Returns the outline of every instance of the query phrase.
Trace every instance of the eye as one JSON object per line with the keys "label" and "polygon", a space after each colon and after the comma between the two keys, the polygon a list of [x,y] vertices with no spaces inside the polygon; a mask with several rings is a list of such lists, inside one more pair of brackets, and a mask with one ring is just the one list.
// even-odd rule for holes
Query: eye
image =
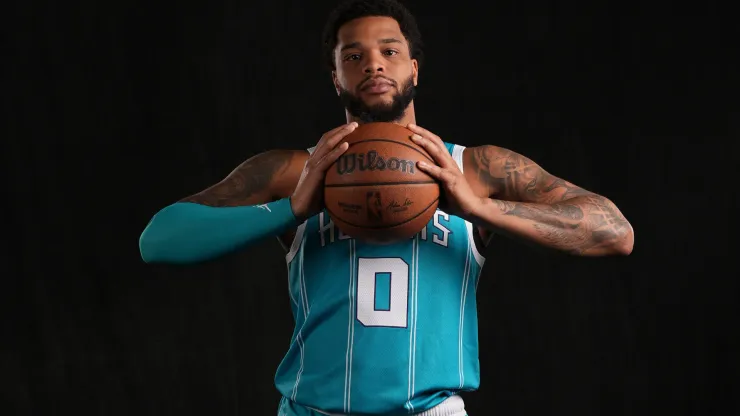
{"label": "eye", "polygon": [[392,56],[398,54],[399,52],[395,50],[389,49],[384,51],[384,54]]}
{"label": "eye", "polygon": [[350,54],[346,56],[345,56],[344,60],[347,61],[355,60],[360,58],[360,55],[355,53],[356,54]]}

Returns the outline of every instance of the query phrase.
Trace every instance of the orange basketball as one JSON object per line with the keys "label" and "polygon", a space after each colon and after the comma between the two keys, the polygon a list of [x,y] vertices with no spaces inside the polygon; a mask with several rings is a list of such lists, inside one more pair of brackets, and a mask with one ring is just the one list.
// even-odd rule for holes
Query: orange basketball
{"label": "orange basketball", "polygon": [[424,150],[410,139],[412,132],[406,128],[393,123],[370,123],[359,126],[343,140],[348,142],[349,146],[345,153],[326,172],[324,195],[325,205],[335,225],[345,234],[357,239],[375,243],[389,243],[413,237],[429,222],[437,208],[440,194],[439,184],[430,176],[418,169],[417,162],[422,160],[435,165],[434,159]]}

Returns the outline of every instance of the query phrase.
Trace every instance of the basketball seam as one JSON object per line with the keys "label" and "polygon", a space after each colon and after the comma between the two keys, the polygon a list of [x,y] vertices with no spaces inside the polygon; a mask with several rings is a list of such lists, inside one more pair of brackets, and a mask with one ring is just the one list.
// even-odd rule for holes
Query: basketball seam
{"label": "basketball seam", "polygon": [[359,228],[366,229],[384,229],[393,228],[407,223],[417,218],[427,211],[434,203],[439,201],[439,198],[437,198],[421,211],[412,217],[399,223],[390,225],[378,226],[366,226],[355,224],[345,220],[340,217],[336,216],[328,207],[326,208],[330,215],[334,218],[336,218],[348,225]]}
{"label": "basketball seam", "polygon": [[408,181],[386,182],[371,182],[359,183],[337,184],[326,184],[325,187],[339,188],[344,187],[376,186],[399,185],[429,184],[434,184],[438,182],[434,180],[426,180],[424,181]]}
{"label": "basketball seam", "polygon": [[431,158],[418,149],[408,144],[401,142],[393,140],[387,139],[370,139],[368,140],[364,140],[360,141],[350,144],[348,148],[358,144],[366,143],[371,142],[385,142],[397,144],[407,147],[412,150],[413,150],[421,155],[426,159],[433,163],[435,163]]}

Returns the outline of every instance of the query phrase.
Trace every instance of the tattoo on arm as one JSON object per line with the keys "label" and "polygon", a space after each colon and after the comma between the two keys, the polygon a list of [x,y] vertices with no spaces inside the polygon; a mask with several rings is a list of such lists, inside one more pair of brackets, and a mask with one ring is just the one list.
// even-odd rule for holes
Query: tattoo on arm
{"label": "tattoo on arm", "polygon": [[480,182],[488,188],[491,196],[495,195],[502,199],[515,201],[544,203],[548,204],[555,203],[579,196],[591,195],[592,193],[585,190],[562,179],[552,176],[530,159],[512,151],[492,146],[482,146],[473,149],[474,169]]}
{"label": "tattoo on arm", "polygon": [[591,195],[572,199],[566,202],[551,205],[503,201],[497,200],[498,207],[506,215],[532,220],[534,229],[551,245],[573,254],[582,254],[588,250],[608,246],[622,239],[629,231],[630,227],[628,222],[611,202],[605,198],[597,195]]}
{"label": "tattoo on arm", "polygon": [[273,178],[279,176],[289,168],[292,155],[290,151],[270,151],[253,157],[244,162],[227,176],[224,180],[199,193],[183,199],[181,202],[190,202],[217,207],[252,205],[259,202],[253,201],[255,195],[266,192]]}
{"label": "tattoo on arm", "polygon": [[575,254],[582,254],[589,250],[607,246],[621,240],[630,230],[629,223],[614,204],[606,198],[581,188],[569,182],[551,175],[528,158],[511,151],[491,146],[485,146],[474,149],[475,170],[480,181],[488,187],[491,195],[500,199],[495,199],[499,209],[505,214],[533,221],[533,227],[542,238],[551,245]]}
{"label": "tattoo on arm", "polygon": [[584,215],[583,211],[579,206],[567,204],[548,206],[550,205],[530,204],[514,203],[512,209],[505,212],[504,214],[537,221],[542,224],[560,228],[569,229],[577,228],[579,222],[583,219]]}

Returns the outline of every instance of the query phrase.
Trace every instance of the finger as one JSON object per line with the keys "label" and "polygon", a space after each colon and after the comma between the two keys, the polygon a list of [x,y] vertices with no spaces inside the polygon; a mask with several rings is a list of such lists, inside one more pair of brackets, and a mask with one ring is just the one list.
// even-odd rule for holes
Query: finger
{"label": "finger", "polygon": [[442,168],[425,162],[419,161],[417,164],[420,170],[426,173],[435,179],[441,180],[442,174]]}
{"label": "finger", "polygon": [[349,145],[347,142],[343,142],[336,146],[322,158],[317,166],[319,172],[323,173],[348,149]]}
{"label": "finger", "polygon": [[418,164],[419,168],[431,176],[435,179],[445,184],[452,184],[455,179],[455,175],[448,170],[438,166],[433,165],[419,160]]}
{"label": "finger", "polygon": [[338,127],[324,134],[317,145],[313,153],[315,157],[320,158],[333,149],[339,141],[356,129],[358,125],[356,122],[351,122]]}
{"label": "finger", "polygon": [[434,143],[434,144],[440,151],[439,156],[444,159],[444,163],[440,160],[437,162],[442,164],[444,167],[448,167],[452,164],[454,164],[454,161],[449,153],[446,146],[444,142],[440,137],[429,131],[415,124],[411,123],[408,126],[410,130],[414,131],[417,134]]}
{"label": "finger", "polygon": [[348,123],[337,127],[325,133],[322,136],[316,145],[314,150],[311,155],[309,159],[317,160],[323,157],[332,147],[327,148],[327,141],[331,140],[338,132],[349,129],[352,123]]}
{"label": "finger", "polygon": [[415,124],[411,123],[407,127],[413,132],[433,141],[436,145],[446,150],[446,146],[445,146],[443,141],[440,137],[429,131]]}
{"label": "finger", "polygon": [[421,136],[417,134],[413,134],[411,138],[416,143],[426,150],[432,157],[438,165],[444,168],[448,168],[455,163],[446,148],[447,147],[441,148],[429,139]]}

